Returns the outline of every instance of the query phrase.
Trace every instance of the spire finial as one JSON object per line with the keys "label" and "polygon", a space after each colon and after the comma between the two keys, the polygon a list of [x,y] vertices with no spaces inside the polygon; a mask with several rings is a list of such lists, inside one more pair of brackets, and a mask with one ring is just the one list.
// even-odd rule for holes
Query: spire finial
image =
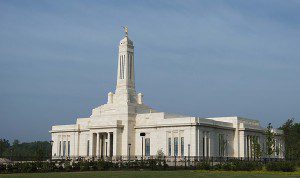
{"label": "spire finial", "polygon": [[128,27],[127,26],[123,27],[125,26],[122,26],[125,32],[125,36],[128,37]]}

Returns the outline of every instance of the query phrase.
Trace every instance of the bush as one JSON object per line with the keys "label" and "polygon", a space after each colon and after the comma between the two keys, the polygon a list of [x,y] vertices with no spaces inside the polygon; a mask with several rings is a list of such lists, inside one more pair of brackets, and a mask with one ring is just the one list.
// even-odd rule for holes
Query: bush
{"label": "bush", "polygon": [[56,166],[55,163],[44,162],[46,163],[42,163],[41,168],[41,172],[52,172],[56,170]]}
{"label": "bush", "polygon": [[74,169],[73,168],[70,164],[71,163],[67,162],[64,164],[64,171],[69,172],[70,172]]}
{"label": "bush", "polygon": [[84,161],[80,163],[80,171],[89,171],[90,169],[90,163],[88,161]]}
{"label": "bush", "polygon": [[197,169],[202,170],[210,170],[211,168],[210,163],[208,162],[201,162],[201,163],[197,165]]}
{"label": "bush", "polygon": [[296,164],[292,162],[270,162],[266,164],[266,167],[267,171],[279,171],[288,172],[292,172],[296,171]]}
{"label": "bush", "polygon": [[235,160],[237,161],[228,162],[221,164],[217,164],[213,166],[211,166],[209,162],[204,162],[200,163],[197,167],[197,169],[204,170],[217,170],[234,171],[247,171],[262,170],[263,164],[259,162],[249,161],[239,161]]}
{"label": "bush", "polygon": [[30,173],[37,172],[37,164],[33,162],[25,162],[27,163],[23,163],[19,164],[19,166],[20,172],[25,173]]}
{"label": "bush", "polygon": [[73,163],[72,166],[72,170],[75,171],[80,171],[80,163]]}
{"label": "bush", "polygon": [[2,164],[0,164],[0,173],[5,173],[6,169],[6,166]]}

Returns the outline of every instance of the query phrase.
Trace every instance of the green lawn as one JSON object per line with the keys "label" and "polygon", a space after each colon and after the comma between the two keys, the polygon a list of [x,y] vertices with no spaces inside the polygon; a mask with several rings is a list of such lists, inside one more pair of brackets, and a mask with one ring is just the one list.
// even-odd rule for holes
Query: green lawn
{"label": "green lawn", "polygon": [[110,178],[108,177],[129,178],[139,177],[146,178],[150,177],[159,178],[164,177],[179,178],[186,177],[184,178],[195,177],[214,177],[226,178],[239,177],[246,178],[261,177],[272,178],[274,177],[283,178],[287,177],[292,178],[300,178],[300,172],[292,173],[287,173],[253,172],[241,172],[209,171],[211,172],[205,171],[105,171],[103,172],[82,172],[60,173],[43,173],[21,174],[8,174],[4,175],[4,174],[0,175],[0,178],[96,178],[105,177]]}

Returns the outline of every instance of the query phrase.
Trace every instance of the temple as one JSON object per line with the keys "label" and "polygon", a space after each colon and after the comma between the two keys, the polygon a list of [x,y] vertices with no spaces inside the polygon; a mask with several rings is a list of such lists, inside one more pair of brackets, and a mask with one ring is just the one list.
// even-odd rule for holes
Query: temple
{"label": "temple", "polygon": [[[93,109],[90,117],[84,118],[77,118],[76,123],[71,125],[54,125],[50,131],[53,143],[52,150],[52,159],[78,158],[79,157],[88,159],[93,158],[110,158],[134,156],[138,157],[156,156],[158,151],[166,156],[174,156],[181,157],[185,156],[224,157],[246,157],[251,158],[256,156],[253,148],[254,142],[259,144],[263,158],[266,149],[265,138],[265,128],[261,127],[259,121],[236,116],[230,117],[205,118],[172,114],[157,111],[144,104],[143,94],[136,92],[135,87],[134,42],[129,39],[127,26],[125,29],[125,36],[119,43],[117,75],[117,80],[115,92],[109,92],[107,98],[107,103]],[[277,158],[283,158],[283,142],[280,138],[282,131],[274,129],[275,139],[275,151],[272,157]]]}

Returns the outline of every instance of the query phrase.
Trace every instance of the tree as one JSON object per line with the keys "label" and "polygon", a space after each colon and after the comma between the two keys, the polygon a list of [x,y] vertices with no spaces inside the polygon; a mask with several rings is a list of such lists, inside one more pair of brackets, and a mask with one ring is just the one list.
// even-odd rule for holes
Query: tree
{"label": "tree", "polygon": [[255,159],[256,158],[260,158],[262,153],[261,148],[261,146],[258,140],[258,139],[259,138],[254,136],[252,139],[252,146]]}
{"label": "tree", "polygon": [[273,154],[275,149],[274,150],[275,142],[275,135],[273,131],[273,128],[270,122],[267,127],[267,130],[265,131],[266,139],[266,153],[269,157]]}
{"label": "tree", "polygon": [[289,159],[293,159],[300,160],[300,123],[294,123],[294,118],[290,118],[292,119],[289,119],[279,128],[284,131],[283,138],[285,145],[284,153],[286,158]]}
{"label": "tree", "polygon": [[10,145],[9,141],[5,139],[0,139],[0,157],[2,157],[4,152],[5,152],[9,149]]}

